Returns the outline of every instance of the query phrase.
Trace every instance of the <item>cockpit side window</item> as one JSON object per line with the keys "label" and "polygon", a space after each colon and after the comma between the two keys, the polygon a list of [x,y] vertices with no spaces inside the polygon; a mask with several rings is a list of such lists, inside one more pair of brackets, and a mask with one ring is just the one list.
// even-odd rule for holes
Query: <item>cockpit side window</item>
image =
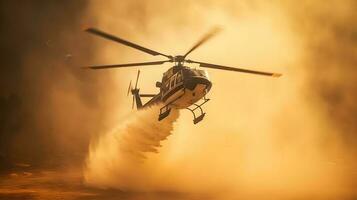
{"label": "cockpit side window", "polygon": [[170,82],[170,88],[173,88],[175,84],[175,77],[177,76],[172,76]]}
{"label": "cockpit side window", "polygon": [[176,84],[180,84],[178,83],[182,82],[182,75],[181,71],[177,73],[176,82]]}

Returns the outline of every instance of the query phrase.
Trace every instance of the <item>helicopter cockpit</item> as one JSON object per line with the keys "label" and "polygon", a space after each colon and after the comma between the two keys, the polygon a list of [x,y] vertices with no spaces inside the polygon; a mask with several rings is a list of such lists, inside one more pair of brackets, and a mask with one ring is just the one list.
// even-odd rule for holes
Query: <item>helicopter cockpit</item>
{"label": "helicopter cockpit", "polygon": [[207,71],[203,70],[196,69],[194,68],[184,67],[183,70],[183,75],[186,77],[199,77],[204,78],[209,80],[209,77]]}
{"label": "helicopter cockpit", "polygon": [[209,77],[207,71],[203,70],[195,69],[197,68],[192,68],[184,66],[179,67],[175,66],[174,66],[164,73],[163,76],[162,82],[164,82],[169,79],[170,79],[170,77],[179,72],[181,72],[184,78],[193,77],[199,77],[204,78],[208,80],[209,80]]}

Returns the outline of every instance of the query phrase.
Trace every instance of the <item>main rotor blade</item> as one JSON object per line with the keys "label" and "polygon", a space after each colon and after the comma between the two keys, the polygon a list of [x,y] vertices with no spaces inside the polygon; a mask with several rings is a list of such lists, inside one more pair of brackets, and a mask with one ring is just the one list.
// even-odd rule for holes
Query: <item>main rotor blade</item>
{"label": "main rotor blade", "polygon": [[121,64],[105,65],[89,66],[82,67],[82,68],[97,69],[102,69],[115,68],[128,67],[139,66],[156,65],[160,65],[166,62],[172,62],[169,60],[165,60],[167,61],[160,61],[150,62],[134,63]]}
{"label": "main rotor blade", "polygon": [[189,60],[186,61],[189,63],[195,63],[199,64],[200,67],[203,67],[216,69],[232,71],[247,73],[255,74],[260,75],[270,76],[275,77],[279,77],[283,74],[277,73],[265,72],[261,71],[249,70],[248,69],[236,68],[225,66],[213,64],[200,62]]}
{"label": "main rotor blade", "polygon": [[118,37],[104,32],[98,29],[94,28],[89,28],[85,30],[85,31],[93,34],[107,39],[110,40],[121,43],[122,44],[133,48],[149,54],[154,56],[159,55],[161,55],[171,59],[173,57],[150,49],[144,47],[134,43],[128,41]]}
{"label": "main rotor blade", "polygon": [[218,27],[216,27],[213,29],[208,33],[203,36],[189,51],[183,56],[184,58],[193,51],[207,41],[218,33],[221,29]]}

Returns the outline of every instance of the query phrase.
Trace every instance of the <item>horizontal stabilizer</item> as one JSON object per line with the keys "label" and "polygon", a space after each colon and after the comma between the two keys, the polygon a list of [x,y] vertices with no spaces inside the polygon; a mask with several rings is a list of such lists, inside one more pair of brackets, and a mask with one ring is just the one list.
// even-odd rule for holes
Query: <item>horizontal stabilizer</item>
{"label": "horizontal stabilizer", "polygon": [[158,94],[140,94],[140,97],[154,97]]}

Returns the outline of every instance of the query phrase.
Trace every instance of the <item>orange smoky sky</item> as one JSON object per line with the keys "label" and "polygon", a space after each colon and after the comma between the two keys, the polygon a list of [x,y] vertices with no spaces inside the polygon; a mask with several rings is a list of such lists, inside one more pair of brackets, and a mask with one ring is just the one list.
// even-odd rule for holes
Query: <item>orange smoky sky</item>
{"label": "orange smoky sky", "polygon": [[[132,190],[147,191],[173,191],[177,192],[207,194],[213,197],[229,199],[238,197],[262,199],[268,197],[281,199],[294,198],[313,198],[346,199],[356,197],[356,108],[356,54],[357,32],[355,20],[357,4],[354,0],[308,1],[220,1],[216,0],[182,1],[102,1],[92,0],[73,3],[56,3],[30,4],[2,3],[3,26],[8,28],[1,40],[5,48],[2,56],[6,55],[1,71],[1,136],[0,163],[5,171],[12,168],[17,163],[26,163],[39,168],[73,165],[82,168],[88,158],[89,143],[94,143],[106,133],[119,126],[137,111],[131,111],[131,99],[126,96],[129,81],[135,78],[138,67],[97,71],[81,70],[78,66],[89,65],[123,63],[161,60],[123,46],[82,32],[83,27],[92,26],[158,51],[173,55],[183,54],[205,33],[215,26],[222,27],[222,32],[191,54],[190,58],[200,61],[252,69],[283,73],[279,79],[208,69],[213,86],[208,96],[211,100],[203,106],[207,114],[201,123],[194,125],[190,111],[182,110],[169,137],[162,142],[157,154],[148,154],[146,173],[153,179],[146,188],[131,186]],[[147,93],[159,92],[153,85],[171,65],[141,67],[140,91]],[[86,183],[93,186],[120,189],[116,175],[102,172],[93,179],[109,181]],[[18,16],[12,16],[9,10],[20,9]],[[146,179],[144,173],[139,179]]]}

